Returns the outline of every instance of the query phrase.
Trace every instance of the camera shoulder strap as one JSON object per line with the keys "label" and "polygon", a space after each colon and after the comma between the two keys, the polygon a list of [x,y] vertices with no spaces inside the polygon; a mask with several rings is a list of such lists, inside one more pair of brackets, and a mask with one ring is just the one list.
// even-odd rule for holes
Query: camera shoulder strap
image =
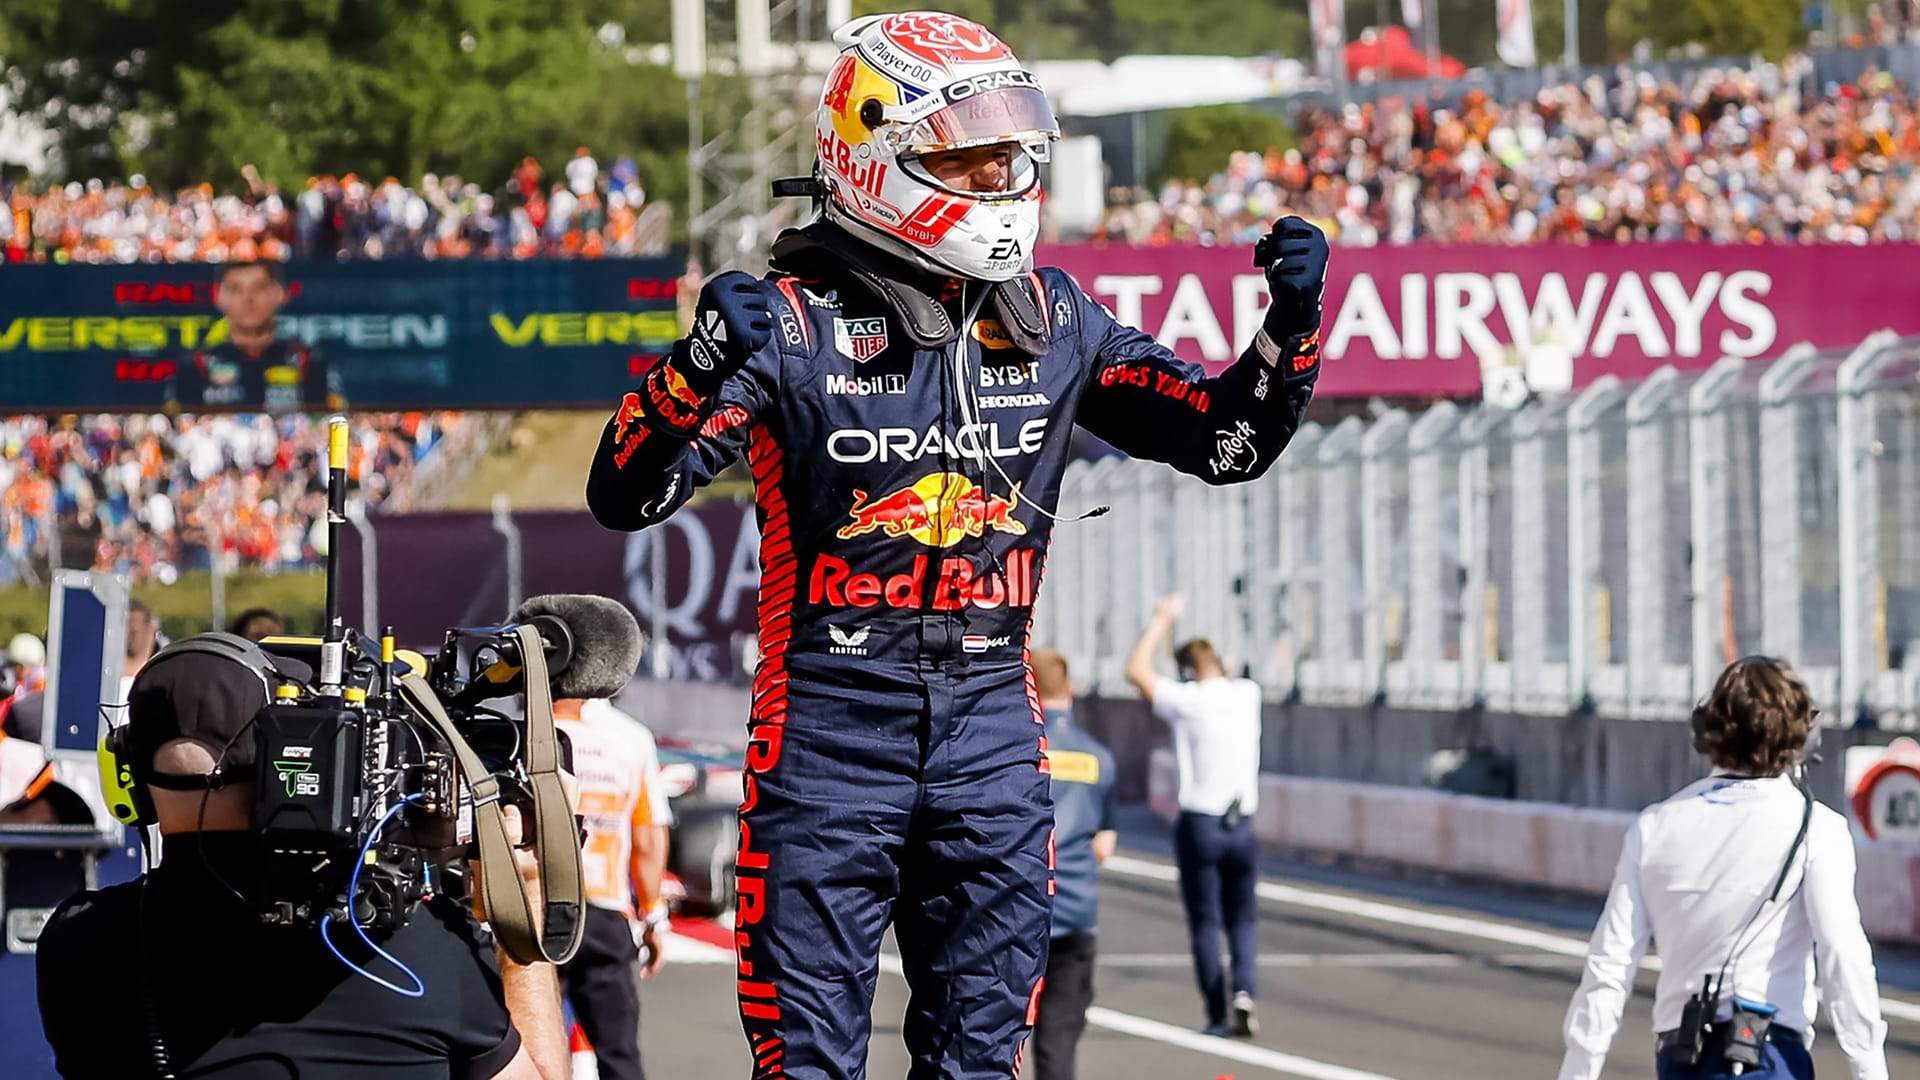
{"label": "camera shoulder strap", "polygon": [[[413,708],[448,742],[472,793],[473,829],[480,851],[485,907],[501,948],[518,963],[565,963],[577,950],[584,927],[580,916],[584,899],[579,847],[572,825],[572,815],[558,781],[557,754],[544,658],[536,631],[523,627],[521,632],[536,634],[527,658],[529,695],[526,748],[534,798],[534,827],[542,880],[544,927],[536,934],[532,909],[507,835],[498,779],[489,772],[460,733],[425,678],[410,672],[400,682]],[[552,842],[555,820],[566,833],[561,843]]]}
{"label": "camera shoulder strap", "polygon": [[557,963],[573,957],[584,935],[584,886],[580,836],[574,812],[559,777],[560,760],[549,675],[542,641],[536,626],[522,625],[517,629],[525,670],[527,732],[524,763],[533,792],[537,846],[545,905],[542,951]]}

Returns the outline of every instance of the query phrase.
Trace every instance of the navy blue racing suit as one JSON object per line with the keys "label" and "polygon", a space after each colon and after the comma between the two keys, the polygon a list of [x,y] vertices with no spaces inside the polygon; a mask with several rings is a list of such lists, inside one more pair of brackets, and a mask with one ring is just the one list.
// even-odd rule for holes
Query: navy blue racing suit
{"label": "navy blue racing suit", "polygon": [[[913,1078],[1005,1078],[1016,1068],[1048,953],[1052,825],[1042,716],[1026,661],[1027,633],[1042,573],[1055,500],[1075,423],[1133,456],[1163,461],[1215,485],[1256,479],[1272,464],[1299,425],[1318,371],[1317,326],[1279,343],[1264,335],[1217,378],[1116,320],[1062,271],[1043,268],[1025,281],[1046,321],[1044,354],[1021,351],[996,319],[983,318],[947,348],[921,348],[903,334],[894,310],[858,282],[769,275],[758,283],[776,319],[771,341],[709,401],[691,392],[672,366],[700,360],[684,342],[611,419],[591,469],[588,504],[603,526],[633,531],[662,521],[744,450],[754,480],[760,527],[759,664],[754,682],[737,876],[738,998],[758,1077],[863,1078],[881,937],[892,922],[912,997],[904,1027]],[[976,301],[974,283],[944,302],[958,325]]]}

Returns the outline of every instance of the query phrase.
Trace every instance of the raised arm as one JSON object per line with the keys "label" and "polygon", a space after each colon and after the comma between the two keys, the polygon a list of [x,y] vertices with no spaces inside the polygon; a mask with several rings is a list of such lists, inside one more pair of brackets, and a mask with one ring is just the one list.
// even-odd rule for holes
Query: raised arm
{"label": "raised arm", "polygon": [[1236,363],[1217,376],[1209,377],[1199,365],[1185,362],[1143,332],[1116,322],[1104,308],[1082,297],[1083,331],[1095,354],[1093,381],[1082,401],[1078,420],[1087,430],[1133,457],[1161,461],[1217,486],[1257,478],[1274,462],[1300,425],[1319,372],[1319,328],[1329,246],[1319,229],[1298,217],[1278,221],[1272,234],[1258,248],[1257,262],[1265,271],[1274,297],[1260,330]]}
{"label": "raised arm", "polygon": [[1184,609],[1185,598],[1176,594],[1159,598],[1154,614],[1131,650],[1126,667],[1126,676],[1147,702],[1152,703],[1160,677],[1154,667],[1154,659],[1164,647],[1173,626]]}
{"label": "raised arm", "polygon": [[664,520],[740,453],[776,382],[779,357],[772,343],[772,316],[762,284],[744,273],[728,272],[706,283],[695,309],[693,331],[674,345],[669,356],[645,376],[639,390],[626,394],[597,446],[587,482],[587,504],[597,521],[607,528],[633,532]]}

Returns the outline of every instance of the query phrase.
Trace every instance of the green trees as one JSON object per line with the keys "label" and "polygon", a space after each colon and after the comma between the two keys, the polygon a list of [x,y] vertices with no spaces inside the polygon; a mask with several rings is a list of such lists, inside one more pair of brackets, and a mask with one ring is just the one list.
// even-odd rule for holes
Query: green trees
{"label": "green trees", "polygon": [[1699,43],[1710,56],[1736,56],[1759,53],[1776,59],[1804,42],[1807,32],[1802,20],[1803,4],[1796,0],[1611,0],[1606,22],[1609,41],[1617,52],[1630,51],[1635,43],[1645,38],[1659,50]]}
{"label": "green trees", "polygon": [[642,178],[661,195],[685,185],[672,161],[685,155],[684,91],[668,70],[630,56],[622,32],[601,32],[622,5],[614,0],[552,0],[533,6],[510,0],[54,0],[8,0],[0,9],[0,49],[23,112],[57,105],[52,121],[70,176],[124,176],[139,170],[163,185],[237,178],[241,164],[252,163],[284,186],[320,170],[413,178],[428,170],[451,170],[492,183],[528,152],[555,164],[583,142],[603,154],[643,150]]}
{"label": "green trees", "polygon": [[1240,150],[1264,151],[1269,148],[1289,149],[1296,145],[1295,136],[1286,122],[1275,114],[1244,106],[1226,105],[1183,109],[1173,113],[1168,120],[1165,148],[1153,178],[1156,184],[1168,178],[1180,178],[1203,182],[1215,172],[1224,168],[1233,152]]}

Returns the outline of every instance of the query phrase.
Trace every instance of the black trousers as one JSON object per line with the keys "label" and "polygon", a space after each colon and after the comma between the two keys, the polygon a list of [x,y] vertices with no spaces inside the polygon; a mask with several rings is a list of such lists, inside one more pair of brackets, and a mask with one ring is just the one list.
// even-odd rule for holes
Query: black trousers
{"label": "black trousers", "polygon": [[1231,991],[1256,995],[1255,975],[1257,960],[1257,907],[1256,898],[1258,843],[1251,818],[1242,816],[1230,826],[1224,817],[1183,811],[1176,825],[1175,841],[1183,903],[1187,919],[1197,983],[1204,998],[1209,1025],[1225,1022],[1229,994],[1228,977],[1221,963],[1221,936],[1226,935],[1232,962]]}
{"label": "black trousers", "polygon": [[595,1052],[600,1080],[645,1080],[639,1049],[639,1001],[635,967],[639,954],[624,914],[588,904],[582,943],[574,958],[559,969],[564,994]]}
{"label": "black trousers", "polygon": [[1033,1037],[1033,1056],[1036,1080],[1074,1080],[1077,1045],[1086,1025],[1086,1012],[1094,997],[1094,969],[1097,939],[1092,933],[1076,933],[1051,939],[1044,986],[1039,998]]}

